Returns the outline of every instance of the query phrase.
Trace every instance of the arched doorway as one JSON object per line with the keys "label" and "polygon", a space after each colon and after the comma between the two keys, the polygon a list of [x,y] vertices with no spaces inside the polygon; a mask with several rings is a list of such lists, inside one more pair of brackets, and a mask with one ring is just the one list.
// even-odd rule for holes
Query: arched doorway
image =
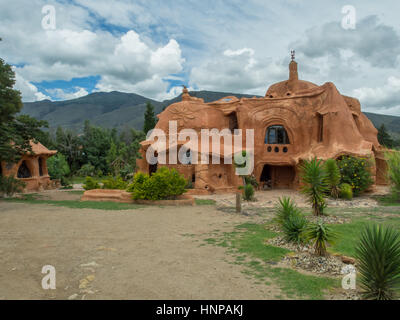
{"label": "arched doorway", "polygon": [[25,160],[24,159],[18,169],[17,177],[20,178],[28,178],[32,177],[32,175],[29,169]]}
{"label": "arched doorway", "polygon": [[271,165],[265,164],[261,173],[260,178],[260,182],[263,189],[274,188],[292,188],[294,184],[295,176],[295,170],[293,166],[285,166]]}
{"label": "arched doorway", "polygon": [[157,163],[155,164],[149,164],[149,174],[150,176],[157,171]]}
{"label": "arched doorway", "polygon": [[39,171],[39,175],[42,176],[43,176],[43,171],[44,159],[43,161],[42,157],[39,157],[38,161]]}

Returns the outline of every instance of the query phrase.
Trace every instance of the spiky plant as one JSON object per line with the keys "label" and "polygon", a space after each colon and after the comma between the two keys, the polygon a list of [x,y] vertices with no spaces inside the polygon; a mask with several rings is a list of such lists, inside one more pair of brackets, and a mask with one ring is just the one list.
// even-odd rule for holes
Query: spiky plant
{"label": "spiky plant", "polygon": [[334,198],[337,199],[339,196],[340,191],[339,187],[341,175],[340,177],[340,171],[335,160],[333,159],[327,159],[325,162],[326,179],[330,195]]}
{"label": "spiky plant", "polygon": [[276,214],[275,221],[282,225],[289,216],[293,214],[299,214],[301,213],[300,209],[296,206],[295,202],[289,197],[282,197],[278,199],[279,201],[275,209]]}
{"label": "spiky plant", "polygon": [[298,244],[304,242],[304,232],[307,226],[308,222],[306,218],[301,214],[293,214],[293,213],[287,217],[282,226],[283,231],[285,239],[290,242],[294,242]]}
{"label": "spiky plant", "polygon": [[326,248],[327,244],[333,244],[337,238],[338,234],[332,230],[329,226],[324,224],[322,220],[318,221],[320,222],[310,224],[306,229],[304,233],[304,237],[306,241],[310,241],[314,247],[315,251],[315,255],[320,256],[326,256],[327,252]]}
{"label": "spiky plant", "polygon": [[322,161],[315,158],[313,160],[304,162],[301,167],[301,173],[300,178],[302,183],[301,192],[307,196],[307,200],[312,206],[313,210],[313,214],[317,216],[323,215],[323,211],[325,207],[325,195],[328,190],[328,188],[325,170],[324,170]]}
{"label": "spiky plant", "polygon": [[358,260],[358,270],[360,274],[360,280],[363,292],[363,298],[377,300],[389,300],[397,298],[400,288],[400,233],[391,227],[385,227],[381,225],[373,224],[375,225],[367,225],[361,234],[359,243],[356,248],[356,257]]}
{"label": "spiky plant", "polygon": [[392,194],[398,199],[396,200],[400,200],[400,152],[396,151],[388,151],[384,153],[386,154],[385,155],[387,166],[387,175],[391,188]]}

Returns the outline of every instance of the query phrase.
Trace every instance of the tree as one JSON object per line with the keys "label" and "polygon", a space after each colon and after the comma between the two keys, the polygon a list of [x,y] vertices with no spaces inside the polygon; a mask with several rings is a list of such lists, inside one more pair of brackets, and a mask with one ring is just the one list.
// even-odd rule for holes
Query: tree
{"label": "tree", "polygon": [[394,141],[388,132],[384,124],[382,124],[379,128],[377,137],[380,144],[388,148],[393,148],[394,146]]}
{"label": "tree", "polygon": [[147,135],[148,131],[149,131],[154,128],[157,122],[157,120],[155,116],[154,109],[153,105],[149,102],[147,102],[146,105],[146,110],[144,116],[144,123],[143,130],[146,135]]}
{"label": "tree", "polygon": [[30,140],[36,140],[36,138],[40,136],[41,132],[40,128],[48,125],[46,121],[39,121],[26,115],[17,115],[21,110],[23,106],[21,98],[21,93],[17,90],[13,89],[15,82],[15,74],[10,65],[6,64],[0,57],[0,161],[15,162],[25,153],[31,151]]}

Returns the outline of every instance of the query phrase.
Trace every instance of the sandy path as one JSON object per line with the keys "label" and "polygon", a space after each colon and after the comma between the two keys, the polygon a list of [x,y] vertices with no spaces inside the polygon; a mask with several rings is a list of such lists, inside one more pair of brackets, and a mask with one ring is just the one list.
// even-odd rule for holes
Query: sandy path
{"label": "sandy path", "polygon": [[[257,284],[240,272],[243,267],[226,262],[229,258],[224,249],[210,245],[200,246],[209,233],[217,229],[221,231],[231,231],[233,226],[253,218],[225,213],[208,206],[161,208],[157,207],[125,211],[106,211],[86,209],[73,209],[42,205],[0,202],[0,299],[65,299],[76,293],[78,299],[273,299],[282,293],[272,285]],[[53,265],[57,271],[57,290],[45,290],[41,289],[41,267],[48,264]],[[90,280],[88,285],[85,281],[79,290],[80,280],[88,276]],[[83,268],[81,264],[90,264]]]}

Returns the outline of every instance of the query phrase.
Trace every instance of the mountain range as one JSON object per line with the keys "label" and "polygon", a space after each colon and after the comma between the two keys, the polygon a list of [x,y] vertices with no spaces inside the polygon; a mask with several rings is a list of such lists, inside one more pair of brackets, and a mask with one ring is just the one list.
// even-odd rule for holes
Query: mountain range
{"label": "mountain range", "polygon": [[[38,119],[48,121],[50,128],[53,129],[59,126],[81,132],[85,120],[89,120],[92,124],[103,127],[123,129],[124,128],[134,128],[140,131],[143,126],[144,114],[148,100],[153,105],[156,114],[160,113],[164,108],[173,103],[181,100],[181,95],[170,100],[156,101],[134,93],[125,93],[115,91],[111,92],[102,92],[92,93],[86,96],[70,100],[60,101],[41,100],[43,101],[25,103],[22,112]],[[400,137],[400,117],[364,112],[365,114],[377,128],[383,123],[390,133],[396,137]],[[209,102],[217,100],[227,96],[246,97],[254,97],[252,95],[207,91],[191,91],[189,95],[197,97],[203,98],[205,102]]]}

